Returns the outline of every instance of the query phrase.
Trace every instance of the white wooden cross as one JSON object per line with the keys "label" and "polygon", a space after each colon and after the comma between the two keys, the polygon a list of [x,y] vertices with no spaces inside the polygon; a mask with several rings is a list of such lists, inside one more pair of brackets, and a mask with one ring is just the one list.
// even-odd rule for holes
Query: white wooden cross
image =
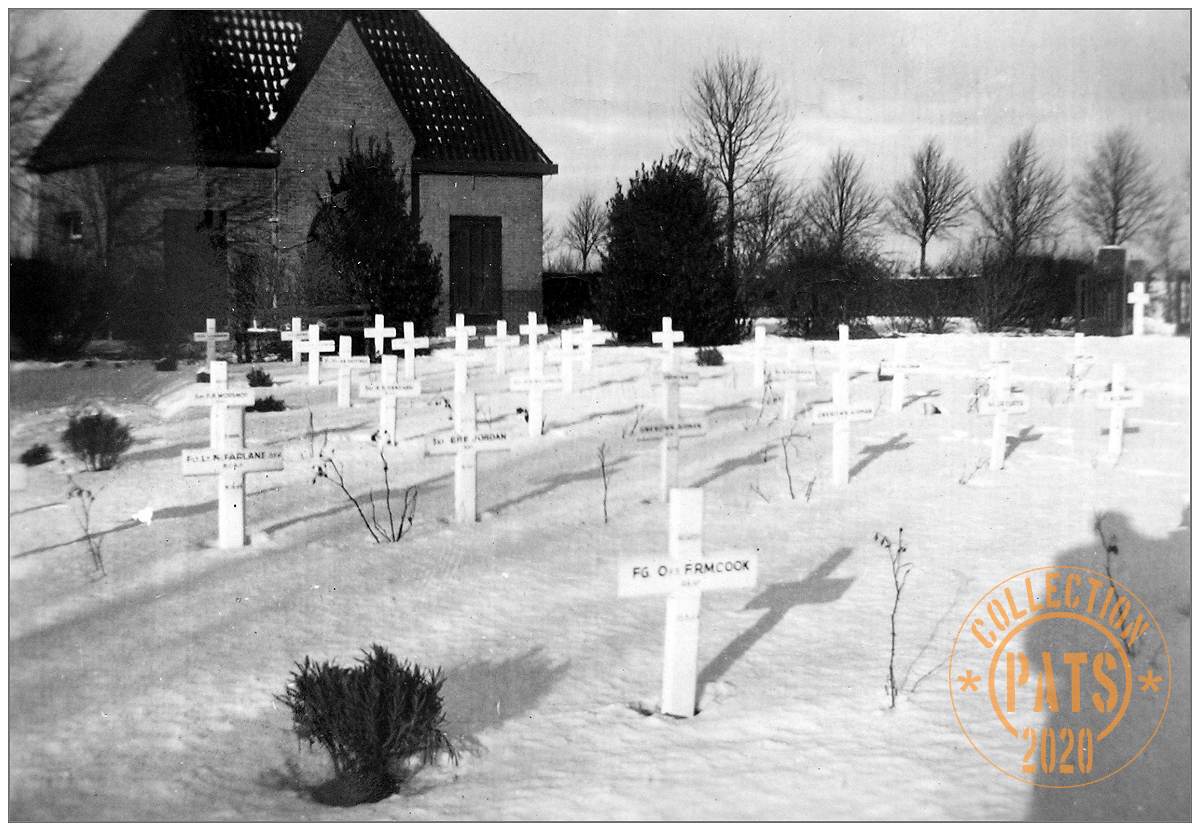
{"label": "white wooden cross", "polygon": [[576,340],[579,345],[581,354],[581,371],[589,374],[592,370],[592,346],[606,343],[612,336],[611,332],[595,329],[592,319],[584,318],[581,331],[576,336]]}
{"label": "white wooden cross", "polygon": [[672,489],[678,487],[678,454],[681,439],[702,436],[707,432],[707,423],[701,419],[681,419],[679,402],[681,385],[695,386],[699,383],[696,375],[672,371],[661,373],[663,388],[662,421],[658,423],[651,422],[637,425],[635,434],[638,441],[660,440],[660,498],[666,502]]}
{"label": "white wooden cross", "polygon": [[439,351],[437,355],[454,361],[454,391],[453,414],[455,429],[461,429],[463,423],[463,411],[467,407],[469,344],[469,337],[474,336],[476,332],[476,326],[466,326],[464,314],[456,314],[455,326],[445,328],[446,335],[454,337],[455,343],[452,351]]}
{"label": "white wooden cross", "polygon": [[379,356],[385,353],[386,339],[396,337],[397,331],[394,326],[384,326],[385,316],[377,313],[374,317],[374,326],[363,329],[364,340],[374,340],[374,355]]}
{"label": "white wooden cross", "polygon": [[247,449],[244,444],[244,410],[240,407],[224,408],[224,427],[221,447],[182,451],[181,458],[183,476],[218,475],[218,520],[219,528],[218,543],[220,548],[237,548],[245,545],[245,476],[249,473],[264,473],[283,469],[283,451],[278,449]]}
{"label": "white wooden cross", "polygon": [[1013,393],[1011,381],[1011,362],[1002,358],[999,338],[993,338],[990,345],[991,371],[989,378],[987,396],[979,401],[979,414],[994,416],[992,436],[990,446],[989,469],[998,470],[1003,469],[1007,447],[1008,414],[1029,412],[1029,398],[1023,393]]}
{"label": "white wooden cross", "polygon": [[673,489],[670,494],[668,550],[666,558],[650,556],[622,561],[618,574],[618,595],[625,598],[666,594],[661,713],[687,719],[695,715],[701,599],[703,592],[754,587],[759,571],[757,554],[752,552],[730,552],[717,555],[705,555],[703,549],[703,489]]}
{"label": "white wooden cross", "polygon": [[528,351],[529,371],[532,376],[534,372],[535,363],[537,360],[536,356],[540,354],[538,347],[538,336],[548,334],[549,330],[547,325],[537,323],[537,313],[530,311],[528,315],[528,322],[518,327],[519,335],[528,337]]}
{"label": "white wooden cross", "polygon": [[228,363],[224,361],[214,361],[209,368],[209,381],[207,385],[198,385],[192,392],[188,400],[189,405],[194,406],[210,405],[210,448],[220,448],[225,427],[225,410],[234,408],[241,411],[243,407],[254,405],[254,394],[248,390],[228,390]]}
{"label": "white wooden cross", "polygon": [[352,355],[352,336],[342,334],[339,338],[339,346],[337,355],[327,360],[338,367],[337,406],[343,408],[351,407],[351,394],[352,374],[355,367],[364,367],[370,365],[370,358],[365,355]]}
{"label": "white wooden cross", "polygon": [[1132,335],[1137,336],[1144,336],[1144,310],[1151,297],[1145,292],[1145,282],[1139,281],[1134,283],[1134,290],[1127,295],[1127,302],[1133,306]]}
{"label": "white wooden cross", "polygon": [[308,328],[308,336],[301,345],[301,350],[309,355],[309,372],[308,383],[313,386],[320,385],[320,374],[321,354],[334,351],[335,345],[332,340],[321,340],[319,324],[311,324]]}
{"label": "white wooden cross", "polygon": [[496,334],[485,336],[484,341],[485,347],[496,347],[496,373],[503,376],[507,374],[507,354],[509,347],[520,347],[520,336],[507,334],[507,320],[499,319],[496,324]]}
{"label": "white wooden cross", "polygon": [[816,373],[813,367],[804,367],[799,365],[799,344],[791,340],[787,347],[787,359],[783,367],[773,368],[771,372],[772,380],[776,377],[783,377],[783,394],[781,416],[784,420],[794,419],[796,413],[798,396],[797,381],[816,382]]}
{"label": "white wooden cross", "polygon": [[291,320],[291,328],[280,332],[280,337],[282,341],[286,342],[290,341],[292,346],[292,364],[299,365],[302,361],[302,344],[305,338],[306,334],[302,326],[302,319],[294,316]]}
{"label": "white wooden cross", "polygon": [[398,419],[397,399],[403,397],[418,397],[421,393],[421,385],[419,380],[398,380],[399,359],[397,355],[382,354],[380,366],[380,380],[376,382],[368,382],[360,385],[359,394],[362,398],[376,398],[380,399],[379,422],[379,440],[384,443],[395,444]]}
{"label": "white wooden cross", "polygon": [[465,398],[465,410],[461,425],[455,427],[454,433],[448,436],[432,436],[427,440],[426,455],[455,454],[454,478],[455,510],[456,523],[477,522],[477,454],[481,452],[508,451],[513,442],[505,431],[477,430],[476,411],[476,395],[470,392]]}
{"label": "white wooden cross", "polygon": [[530,436],[542,436],[544,419],[544,392],[548,389],[559,389],[562,383],[560,379],[550,379],[544,375],[544,356],[541,351],[533,353],[533,366],[529,374],[515,376],[510,379],[510,389],[514,391],[528,390],[528,404],[526,412],[528,419],[528,432]]}
{"label": "white wooden cross", "polygon": [[1085,337],[1084,333],[1075,333],[1073,337],[1073,346],[1069,376],[1069,389],[1072,399],[1076,398],[1081,389],[1081,381],[1094,361],[1094,356],[1084,353]]}
{"label": "white wooden cross", "polygon": [[226,332],[218,332],[216,328],[216,319],[207,318],[205,331],[193,333],[193,342],[204,342],[206,346],[206,365],[211,365],[216,358],[216,343],[230,341],[230,334]]}
{"label": "white wooden cross", "polygon": [[907,343],[905,339],[900,338],[895,341],[892,361],[881,361],[880,376],[888,376],[892,377],[891,398],[891,413],[902,413],[906,391],[906,382],[908,373],[918,371],[921,364],[907,361]]}
{"label": "white wooden cross", "polygon": [[761,391],[764,387],[766,375],[766,327],[760,324],[754,327],[754,344],[752,356],[752,384],[754,389]]}
{"label": "white wooden cross", "polygon": [[404,358],[404,378],[410,380],[416,379],[415,364],[415,349],[429,349],[430,343],[428,337],[416,338],[414,325],[413,321],[405,321],[402,325],[404,336],[392,340],[391,344],[392,350],[402,350]]}
{"label": "white wooden cross", "polygon": [[684,342],[684,332],[672,330],[672,319],[668,317],[662,317],[662,329],[651,334],[652,343],[661,344],[663,350],[662,357],[662,372],[672,372],[675,366],[674,344]]}
{"label": "white wooden cross", "polygon": [[1113,365],[1110,391],[1100,394],[1097,403],[1099,408],[1110,410],[1108,454],[1115,463],[1122,453],[1125,418],[1125,410],[1142,407],[1145,401],[1141,390],[1130,390],[1125,387],[1125,368],[1123,364],[1117,363]]}
{"label": "white wooden cross", "polygon": [[854,421],[864,421],[874,418],[874,408],[869,405],[852,406],[849,401],[849,387],[848,326],[839,324],[838,365],[833,377],[833,400],[831,404],[816,405],[810,412],[813,424],[832,423],[832,481],[835,486],[843,486],[849,483],[849,422]]}

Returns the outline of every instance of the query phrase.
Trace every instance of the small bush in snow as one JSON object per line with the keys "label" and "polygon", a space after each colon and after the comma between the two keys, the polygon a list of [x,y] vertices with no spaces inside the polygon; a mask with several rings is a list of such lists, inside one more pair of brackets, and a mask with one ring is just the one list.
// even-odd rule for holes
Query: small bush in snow
{"label": "small bush in snow", "polygon": [[246,412],[275,412],[284,411],[286,407],[285,403],[272,396],[267,396],[263,398],[256,398],[255,403],[245,408]]}
{"label": "small bush in snow", "polygon": [[206,371],[199,371],[196,375],[196,382],[201,384],[210,383],[211,379],[210,373]]}
{"label": "small bush in snow", "polygon": [[273,380],[270,374],[258,367],[253,367],[247,373],[247,382],[250,387],[269,387],[273,386]]}
{"label": "small bush in snow", "polygon": [[48,445],[39,442],[22,453],[18,460],[23,464],[31,467],[47,463],[52,457],[52,453]]}
{"label": "small bush in snow", "polygon": [[155,362],[154,366],[157,371],[173,371],[177,370],[177,359],[169,356],[170,357],[165,357]]}
{"label": "small bush in snow", "polygon": [[89,470],[108,470],[116,464],[121,454],[131,446],[132,438],[129,429],[117,418],[97,410],[74,414],[70,417],[68,426],[61,438],[73,454],[86,464]]}
{"label": "small bush in snow", "polygon": [[696,350],[696,359],[698,364],[702,366],[722,366],[724,363],[723,355],[717,347],[707,346],[709,347],[701,347]]}
{"label": "small bush in snow", "polygon": [[353,667],[345,668],[327,662],[313,663],[308,656],[296,666],[285,692],[275,698],[292,711],[294,731],[311,746],[318,743],[329,753],[335,770],[335,780],[313,792],[320,802],[344,806],[378,801],[395,793],[423,765],[435,762],[443,751],[457,764],[457,753],[442,729],[443,717],[441,690],[444,680],[439,670],[423,670],[417,665],[399,661],[385,648],[373,643]]}

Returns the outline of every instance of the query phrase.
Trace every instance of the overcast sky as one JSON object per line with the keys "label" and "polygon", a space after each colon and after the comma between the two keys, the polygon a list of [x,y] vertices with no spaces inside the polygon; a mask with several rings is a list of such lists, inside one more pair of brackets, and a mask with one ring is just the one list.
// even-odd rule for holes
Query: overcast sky
{"label": "overcast sky", "polygon": [[[1074,179],[1104,132],[1124,125],[1132,130],[1156,164],[1163,184],[1185,198],[1190,192],[1190,13],[1186,11],[617,11],[430,11],[425,16],[552,158],[561,172],[545,181],[546,221],[558,228],[576,199],[587,190],[605,199],[643,163],[670,152],[687,136],[682,107],[694,70],[723,50],[757,56],[778,83],[792,118],[785,170],[798,181],[811,182],[839,145],[864,159],[868,178],[883,190],[904,173],[913,150],[925,137],[938,137],[978,184],[995,175],[1009,141],[1031,126],[1046,159]],[[94,70],[136,20],[140,12],[122,11],[46,12],[44,22],[77,35],[84,72]],[[914,261],[915,247],[889,237],[885,246]],[[1076,232],[1066,235],[1068,245],[1081,245],[1085,240]]]}

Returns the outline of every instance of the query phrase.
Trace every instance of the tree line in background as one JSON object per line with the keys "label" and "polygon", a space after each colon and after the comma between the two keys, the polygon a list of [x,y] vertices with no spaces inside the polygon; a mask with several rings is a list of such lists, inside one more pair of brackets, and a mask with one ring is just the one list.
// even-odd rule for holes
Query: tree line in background
{"label": "tree line in background", "polygon": [[[902,271],[880,253],[879,235],[886,227],[915,244],[918,264],[910,276],[937,274],[972,278],[970,297],[955,288],[944,303],[935,290],[907,292],[912,303],[920,296],[928,308],[918,317],[934,325],[950,306],[988,331],[1015,326],[1044,328],[1074,313],[1075,278],[1089,267],[1092,253],[1069,255],[1059,245],[1063,222],[1071,213],[1100,245],[1122,246],[1136,240],[1148,243],[1168,270],[1181,209],[1168,200],[1135,136],[1125,128],[1104,135],[1073,184],[1040,155],[1032,128],[1013,139],[994,177],[976,188],[935,137],[926,139],[911,156],[909,172],[885,192],[865,180],[863,162],[845,147],[836,149],[809,187],[788,180],[781,168],[791,118],[775,84],[756,59],[724,54],[697,70],[683,107],[691,130],[682,150],[640,171],[601,208],[594,192],[582,196],[567,219],[556,255],[552,231],[544,235],[547,271],[587,271],[598,261],[596,308],[606,325],[628,338],[640,338],[666,297],[693,296],[698,282],[713,288],[705,302],[729,302],[732,314],[708,306],[708,316],[725,321],[719,334],[702,325],[700,343],[736,340],[751,314],[785,314],[799,334],[826,335],[862,316],[883,297],[896,297],[877,283]],[[689,197],[673,212],[668,193],[652,197],[661,207],[645,214],[654,221],[631,229],[631,200],[650,199],[650,190],[677,187],[686,173],[700,181],[708,207],[698,222],[698,205]],[[975,229],[951,257],[931,269],[926,249],[973,221]],[[654,251],[671,251],[681,258],[675,268],[664,268]],[[677,240],[690,236],[697,248],[680,251]],[[639,241],[636,257],[631,254],[630,238]],[[718,263],[710,257],[713,246],[722,254]]]}

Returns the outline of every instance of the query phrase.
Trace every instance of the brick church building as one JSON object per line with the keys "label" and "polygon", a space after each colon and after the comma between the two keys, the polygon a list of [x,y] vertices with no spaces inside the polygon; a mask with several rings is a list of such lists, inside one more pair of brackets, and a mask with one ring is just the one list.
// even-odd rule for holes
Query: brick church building
{"label": "brick church building", "polygon": [[365,148],[368,137],[391,139],[424,238],[442,258],[441,320],[459,311],[478,322],[521,318],[527,310],[541,311],[542,180],[558,168],[423,17],[416,11],[162,11],[147,12],[85,87],[38,147],[31,166],[41,177],[37,253],[50,259],[91,258],[105,262],[116,279],[134,280],[159,268],[169,290],[221,300],[228,269],[237,255],[251,255],[271,273],[266,305],[299,303],[296,287],[312,221],[346,150],[351,126]]}

